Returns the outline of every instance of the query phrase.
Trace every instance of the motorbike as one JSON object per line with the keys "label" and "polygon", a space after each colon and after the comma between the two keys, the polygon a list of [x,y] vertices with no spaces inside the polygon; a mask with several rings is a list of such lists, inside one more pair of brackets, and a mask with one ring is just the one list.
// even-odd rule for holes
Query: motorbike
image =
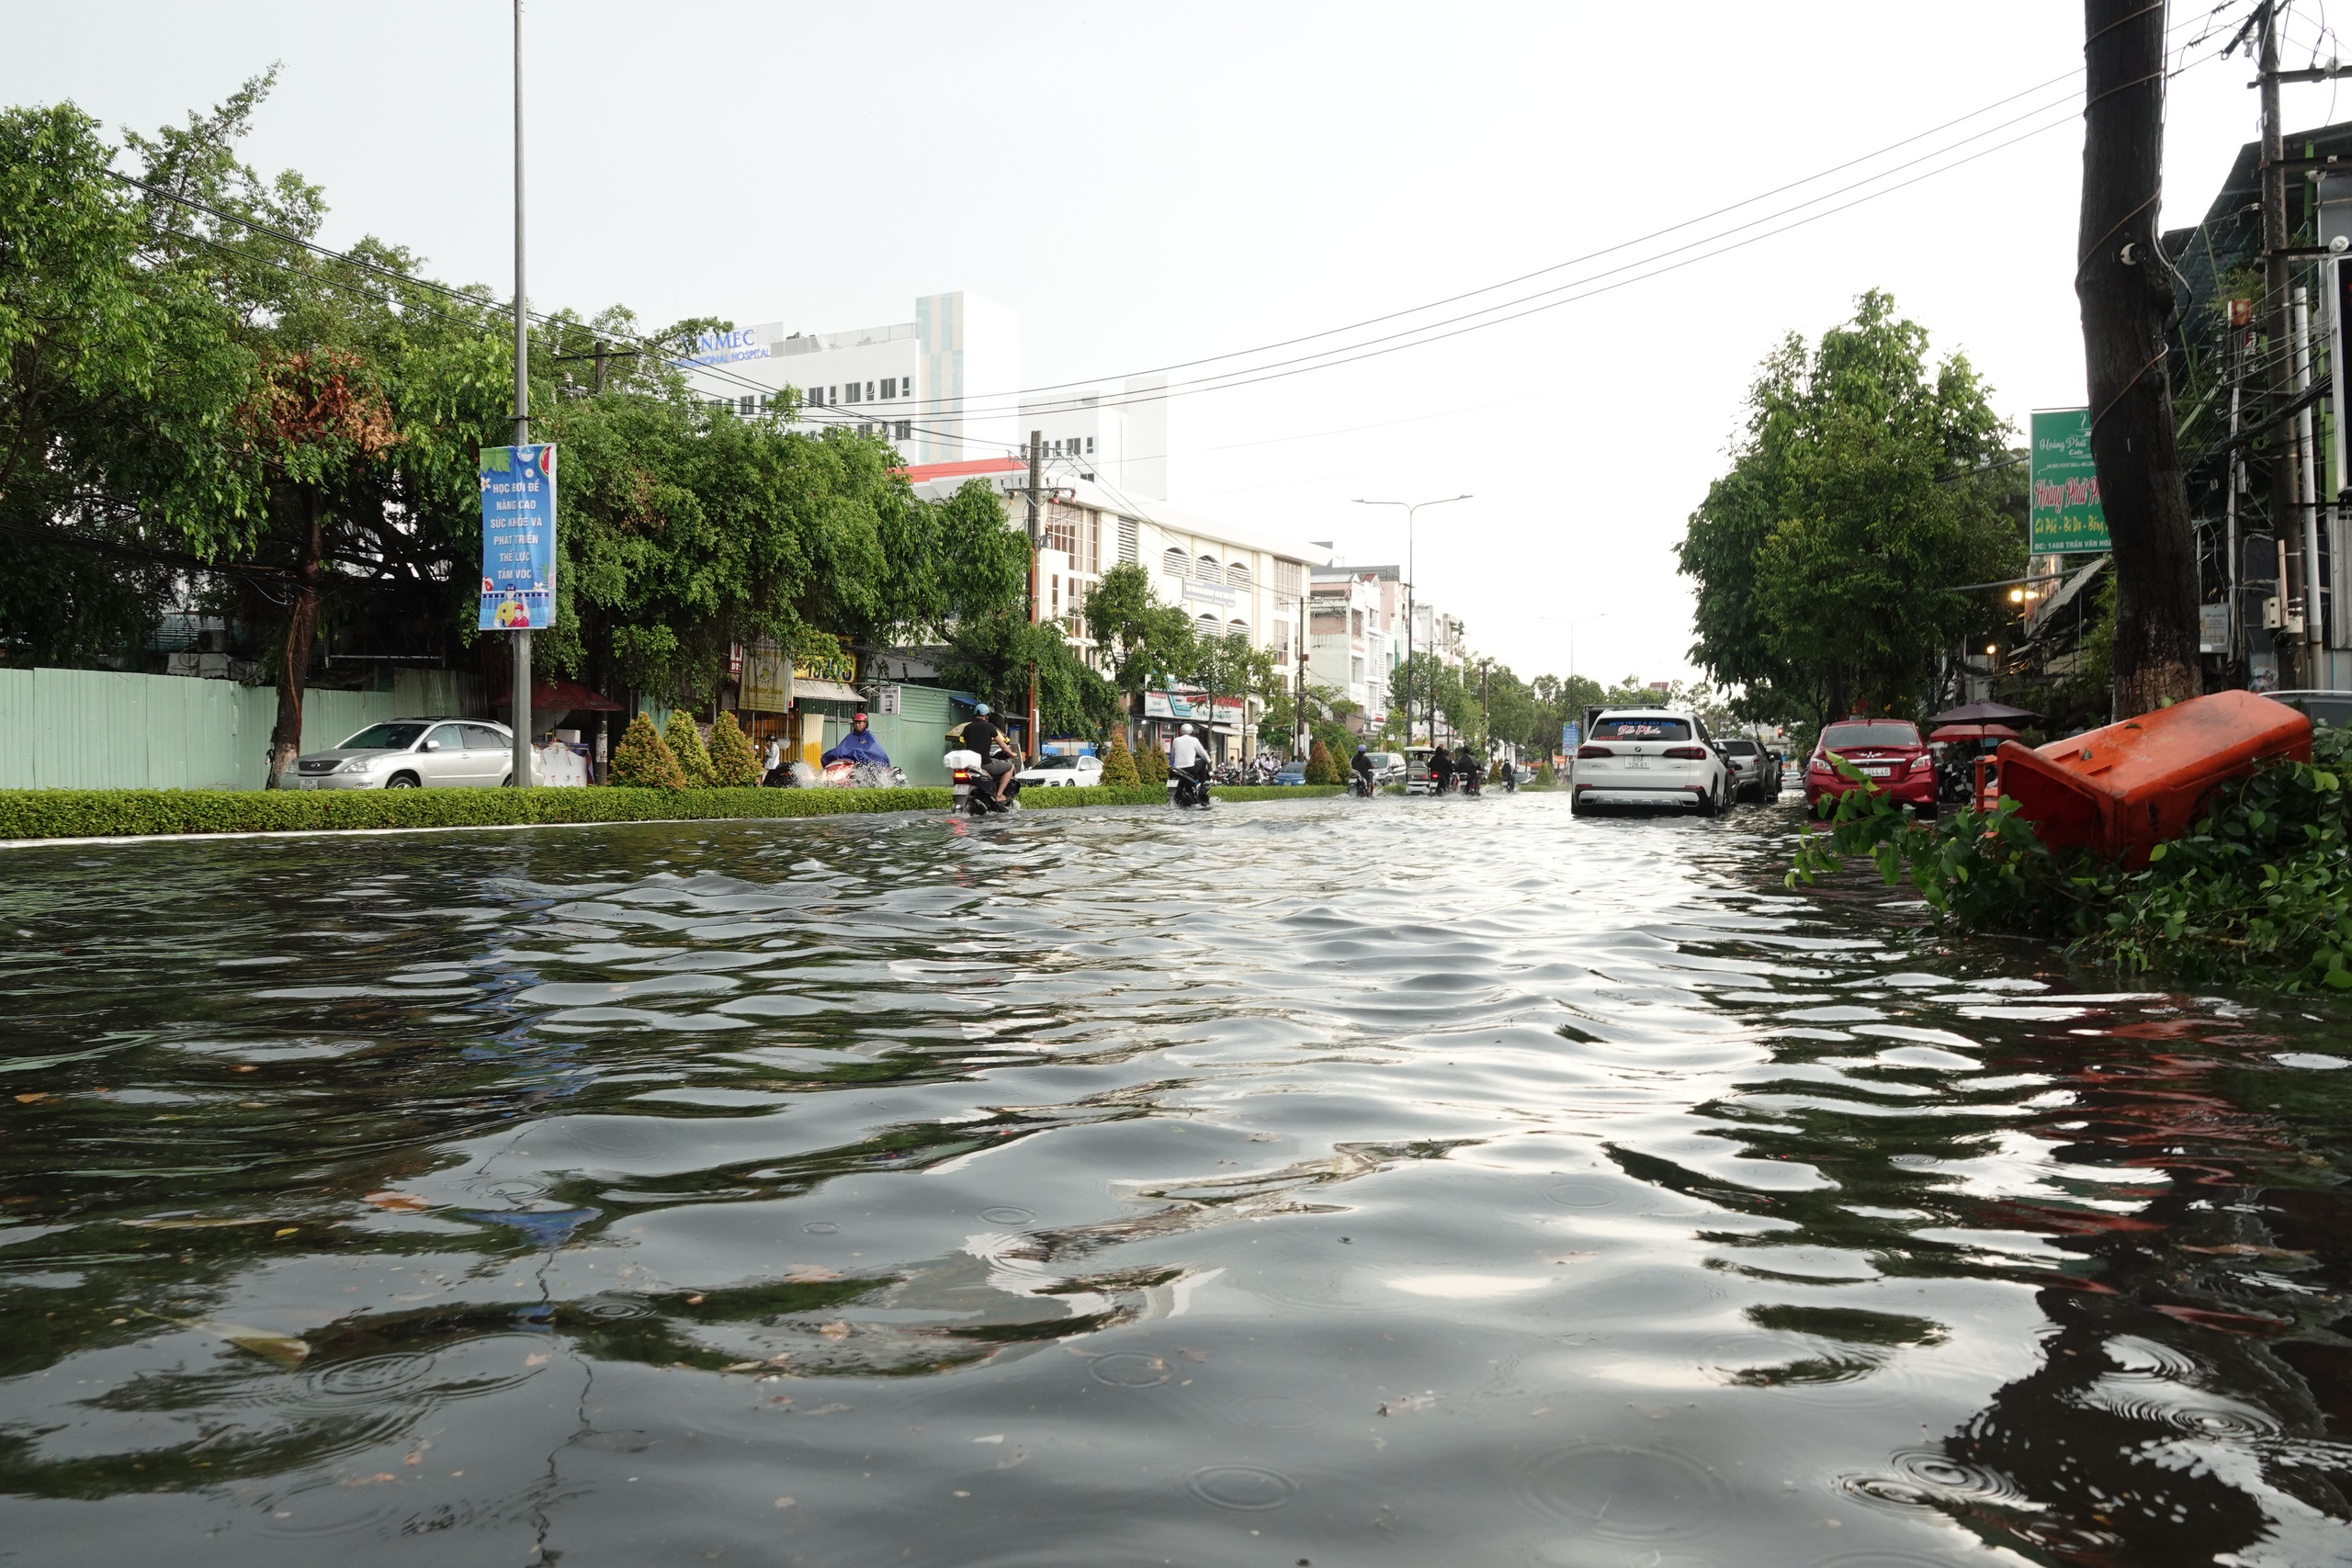
{"label": "motorbike", "polygon": [[1372,781],[1363,774],[1351,770],[1349,776],[1349,790],[1351,796],[1370,799],[1374,792]]}
{"label": "motorbike", "polygon": [[1166,784],[1170,805],[1178,807],[1198,807],[1205,810],[1212,804],[1208,782],[1191,777],[1184,773],[1171,771]]}
{"label": "motorbike", "polygon": [[894,765],[865,762],[854,762],[843,760],[826,765],[816,782],[821,787],[893,788],[907,786],[904,773]]}
{"label": "motorbike", "polygon": [[1213,776],[1213,782],[1219,784],[1238,785],[1243,782],[1244,773],[1240,763],[1229,762],[1216,768]]}
{"label": "motorbike", "polygon": [[1475,768],[1467,771],[1459,771],[1455,775],[1461,794],[1467,796],[1479,795],[1481,789],[1481,776]]}
{"label": "motorbike", "polygon": [[1022,785],[1016,773],[1007,784],[1004,800],[995,798],[994,779],[987,773],[980,754],[966,748],[946,753],[942,761],[950,775],[953,795],[952,812],[979,817],[1021,809],[1018,797]]}

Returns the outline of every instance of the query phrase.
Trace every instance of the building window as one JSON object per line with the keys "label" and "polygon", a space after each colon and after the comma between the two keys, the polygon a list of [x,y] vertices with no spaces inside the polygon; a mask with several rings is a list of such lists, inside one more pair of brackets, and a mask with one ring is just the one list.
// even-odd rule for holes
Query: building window
{"label": "building window", "polygon": [[895,400],[898,395],[898,379],[886,378],[881,382],[881,400]]}
{"label": "building window", "polygon": [[1168,575],[1180,579],[1188,577],[1188,563],[1186,554],[1180,548],[1170,547],[1165,553],[1163,558],[1163,570]]}
{"label": "building window", "polygon": [[1235,618],[1228,622],[1228,629],[1235,634],[1247,637],[1250,630],[1250,624],[1246,619]]}
{"label": "building window", "polygon": [[1277,559],[1274,568],[1274,587],[1277,594],[1295,598],[1303,592],[1301,562]]}
{"label": "building window", "polygon": [[1238,589],[1247,589],[1251,586],[1252,579],[1250,570],[1244,563],[1235,562],[1227,567],[1226,576],[1227,584]]}
{"label": "building window", "polygon": [[1096,437],[1090,436],[1085,438],[1085,452],[1089,455],[1094,455],[1096,448]]}
{"label": "building window", "polygon": [[1123,564],[1138,564],[1137,524],[1134,518],[1120,516],[1117,522],[1118,536],[1116,547],[1117,560]]}
{"label": "building window", "polygon": [[865,383],[865,400],[875,400],[876,383]]}
{"label": "building window", "polygon": [[1199,557],[1199,580],[1205,582],[1214,583],[1221,581],[1223,574],[1221,562],[1216,557],[1204,554]]}
{"label": "building window", "polygon": [[860,387],[858,383],[849,383],[842,388],[843,396],[842,401],[846,404],[854,404],[860,401]]}
{"label": "building window", "polygon": [[1272,629],[1274,662],[1278,666],[1287,666],[1292,637],[1292,627],[1290,623],[1278,620],[1273,623]]}
{"label": "building window", "polygon": [[1361,610],[1352,609],[1349,612],[1350,619],[1350,629],[1351,637],[1361,638],[1363,634],[1363,615]]}
{"label": "building window", "polygon": [[1196,626],[1201,635],[1207,637],[1215,638],[1220,636],[1222,629],[1215,616],[1204,614],[1196,617]]}
{"label": "building window", "polygon": [[905,441],[911,438],[911,424],[910,421],[899,421],[896,426],[896,438],[900,441]]}
{"label": "building window", "polygon": [[1360,685],[1363,682],[1365,671],[1364,661],[1362,658],[1351,658],[1351,683]]}

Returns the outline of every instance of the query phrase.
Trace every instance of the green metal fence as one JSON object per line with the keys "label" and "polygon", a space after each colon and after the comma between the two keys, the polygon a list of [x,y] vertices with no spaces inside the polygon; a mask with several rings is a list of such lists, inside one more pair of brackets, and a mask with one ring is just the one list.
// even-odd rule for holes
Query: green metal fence
{"label": "green metal fence", "polygon": [[[0,670],[0,788],[127,788],[260,789],[266,784],[268,738],[276,721],[277,693],[273,687],[247,687],[225,681],[77,670]],[[474,707],[471,679],[451,671],[402,671],[386,692],[309,691],[303,704],[303,750],[324,749],[374,722],[400,716],[467,714]]]}

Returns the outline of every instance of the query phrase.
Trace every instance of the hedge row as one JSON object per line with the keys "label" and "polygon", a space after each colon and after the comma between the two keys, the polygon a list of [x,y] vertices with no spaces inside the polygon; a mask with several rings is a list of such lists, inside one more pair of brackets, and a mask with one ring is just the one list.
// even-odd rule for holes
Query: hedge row
{"label": "hedge row", "polygon": [[[676,820],[765,819],[872,812],[946,810],[953,802],[948,788],[836,789],[697,788],[679,790],[600,787],[592,788],[318,791],[0,790],[0,840]],[[1165,788],[1092,787],[1025,790],[1024,806],[1053,807],[1162,804]],[[1219,787],[1216,797],[1229,801],[1301,797],[1337,793],[1324,788]]]}

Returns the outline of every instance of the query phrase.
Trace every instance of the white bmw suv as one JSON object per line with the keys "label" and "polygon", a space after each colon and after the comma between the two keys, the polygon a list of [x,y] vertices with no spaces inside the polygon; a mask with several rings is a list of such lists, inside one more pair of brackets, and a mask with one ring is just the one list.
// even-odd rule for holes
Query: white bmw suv
{"label": "white bmw suv", "polygon": [[1734,785],[1728,763],[1695,713],[1666,709],[1604,709],[1594,715],[1589,734],[1578,747],[1571,773],[1572,811],[1579,815],[1601,806],[1657,807],[1693,809],[1702,816],[1716,816],[1731,802]]}

